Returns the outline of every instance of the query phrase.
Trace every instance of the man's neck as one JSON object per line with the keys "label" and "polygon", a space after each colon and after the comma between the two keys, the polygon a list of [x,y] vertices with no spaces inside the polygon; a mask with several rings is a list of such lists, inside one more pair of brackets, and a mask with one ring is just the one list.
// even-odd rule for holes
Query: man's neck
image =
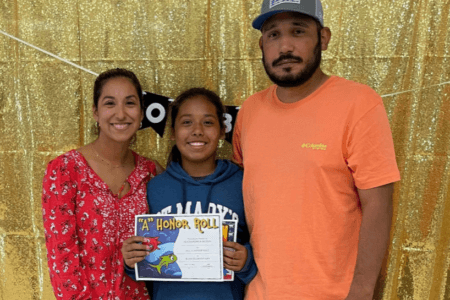
{"label": "man's neck", "polygon": [[305,98],[311,94],[316,90],[323,84],[325,83],[329,76],[323,73],[319,67],[311,78],[300,86],[292,87],[285,87],[277,86],[276,93],[279,100],[284,103],[292,103],[297,102]]}

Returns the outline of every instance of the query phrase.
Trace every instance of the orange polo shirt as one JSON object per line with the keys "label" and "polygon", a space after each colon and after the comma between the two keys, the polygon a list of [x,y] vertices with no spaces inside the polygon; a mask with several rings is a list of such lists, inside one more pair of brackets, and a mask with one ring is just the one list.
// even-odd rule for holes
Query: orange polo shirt
{"label": "orange polo shirt", "polygon": [[309,96],[295,103],[285,104],[277,98],[275,85],[250,97],[243,103],[237,118],[233,140],[233,159],[244,167],[243,192],[247,222],[251,236],[251,242],[259,272],[249,285],[246,299],[252,300],[273,299],[298,299],[331,300],[344,299],[348,293],[356,264],[357,250],[362,214],[357,189],[369,189],[397,181],[400,177],[396,162],[392,138],[387,116],[380,96],[367,86],[333,76]]}

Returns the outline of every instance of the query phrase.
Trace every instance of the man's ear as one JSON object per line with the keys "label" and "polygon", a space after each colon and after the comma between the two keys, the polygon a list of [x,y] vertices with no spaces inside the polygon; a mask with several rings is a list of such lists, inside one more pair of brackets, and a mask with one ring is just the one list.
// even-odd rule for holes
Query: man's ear
{"label": "man's ear", "polygon": [[263,37],[261,36],[259,40],[259,45],[261,52],[263,49],[262,41]]}
{"label": "man's ear", "polygon": [[329,28],[327,27],[325,27],[321,29],[321,50],[323,51],[327,50],[329,42],[330,42],[331,38],[331,32]]}

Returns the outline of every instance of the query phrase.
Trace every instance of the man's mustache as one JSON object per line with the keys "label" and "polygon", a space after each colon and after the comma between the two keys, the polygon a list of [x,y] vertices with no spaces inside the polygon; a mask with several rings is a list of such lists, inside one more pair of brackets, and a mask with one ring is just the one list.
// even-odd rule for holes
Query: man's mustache
{"label": "man's mustache", "polygon": [[281,63],[285,60],[296,61],[299,63],[303,62],[303,60],[299,57],[294,56],[291,54],[285,54],[287,55],[282,55],[277,59],[274,62],[273,60],[272,66],[274,67]]}

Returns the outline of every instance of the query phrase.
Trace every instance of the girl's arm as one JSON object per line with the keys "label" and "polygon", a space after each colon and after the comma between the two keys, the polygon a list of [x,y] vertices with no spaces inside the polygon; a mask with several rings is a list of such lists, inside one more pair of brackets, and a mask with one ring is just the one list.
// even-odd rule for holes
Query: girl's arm
{"label": "girl's arm", "polygon": [[43,182],[42,207],[48,262],[50,277],[56,299],[85,299],[89,298],[89,284],[83,270],[80,265],[79,240],[77,235],[76,226],[75,206],[78,188],[76,181],[72,180],[70,173],[73,169],[67,166],[68,162],[61,159],[56,159],[50,162],[46,171]]}

